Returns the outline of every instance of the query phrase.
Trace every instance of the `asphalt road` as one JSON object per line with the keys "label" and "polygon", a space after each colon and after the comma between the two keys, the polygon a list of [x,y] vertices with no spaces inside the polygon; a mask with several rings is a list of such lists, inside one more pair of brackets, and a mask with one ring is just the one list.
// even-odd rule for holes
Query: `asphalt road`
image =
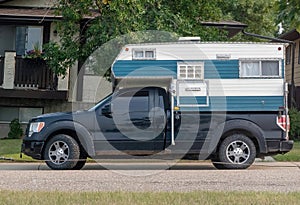
{"label": "asphalt road", "polygon": [[163,164],[157,163],[102,163],[101,165],[96,163],[88,163],[83,170],[61,171],[57,171],[49,170],[44,163],[0,163],[0,190],[19,190],[42,191],[130,191],[138,192],[145,191],[175,191],[184,192],[201,190],[228,191],[270,191],[283,192],[300,191],[300,163],[280,162],[255,162],[253,166],[246,170],[217,170],[208,162],[179,163],[169,169]]}

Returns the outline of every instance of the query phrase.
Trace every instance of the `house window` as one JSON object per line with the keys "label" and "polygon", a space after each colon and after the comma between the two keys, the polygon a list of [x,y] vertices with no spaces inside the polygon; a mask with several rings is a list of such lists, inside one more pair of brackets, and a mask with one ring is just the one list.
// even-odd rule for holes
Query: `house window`
{"label": "house window", "polygon": [[3,122],[8,123],[15,119],[20,119],[18,120],[22,123],[28,123],[28,122],[31,118],[42,114],[43,112],[43,108],[39,108],[17,107],[0,107],[0,122]]}
{"label": "house window", "polygon": [[37,48],[40,50],[42,50],[43,37],[43,27],[41,26],[17,26],[16,29],[16,54],[18,55],[22,55],[26,54],[26,52],[34,49]]}
{"label": "house window", "polygon": [[280,71],[280,60],[240,60],[240,77],[279,77],[281,76]]}
{"label": "house window", "polygon": [[286,65],[290,64],[291,62],[291,46],[288,46],[286,49]]}
{"label": "house window", "polygon": [[181,62],[177,63],[177,75],[178,79],[204,79],[204,62]]}
{"label": "house window", "polygon": [[133,49],[133,54],[132,58],[135,60],[155,60],[156,58],[156,54],[155,49]]}

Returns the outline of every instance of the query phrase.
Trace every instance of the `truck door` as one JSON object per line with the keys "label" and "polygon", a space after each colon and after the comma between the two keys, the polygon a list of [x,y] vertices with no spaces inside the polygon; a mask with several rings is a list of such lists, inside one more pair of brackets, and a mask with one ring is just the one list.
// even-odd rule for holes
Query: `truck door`
{"label": "truck door", "polygon": [[167,111],[169,108],[169,101],[165,90],[161,89],[156,89],[154,93],[154,103],[155,107],[154,114],[154,125],[153,123],[154,129],[154,137],[153,139],[154,151],[157,152],[164,150],[166,145],[166,139],[167,119]]}
{"label": "truck door", "polygon": [[156,108],[159,102],[157,89],[149,89],[146,88],[141,90],[131,90],[123,91],[115,96],[106,104],[99,108],[97,119],[97,125],[99,128],[97,132],[95,132],[95,148],[99,151],[109,150],[114,151],[119,151],[136,154],[147,154],[153,152],[155,145],[154,141],[158,140],[157,136],[163,137],[158,129],[162,126],[160,121],[164,119],[161,113],[161,109]]}

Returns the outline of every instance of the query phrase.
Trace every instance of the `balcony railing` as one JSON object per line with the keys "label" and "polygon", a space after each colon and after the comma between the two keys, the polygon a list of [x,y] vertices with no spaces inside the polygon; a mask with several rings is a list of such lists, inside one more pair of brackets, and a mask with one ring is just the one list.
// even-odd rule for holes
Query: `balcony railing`
{"label": "balcony railing", "polygon": [[4,56],[0,56],[0,85],[1,87],[3,83],[4,73]]}
{"label": "balcony railing", "polygon": [[46,62],[42,59],[30,59],[22,58],[21,56],[17,56],[16,58],[15,75],[14,85],[17,87],[22,88],[34,88],[39,89],[56,90],[57,86],[57,78],[53,72],[47,67]]}

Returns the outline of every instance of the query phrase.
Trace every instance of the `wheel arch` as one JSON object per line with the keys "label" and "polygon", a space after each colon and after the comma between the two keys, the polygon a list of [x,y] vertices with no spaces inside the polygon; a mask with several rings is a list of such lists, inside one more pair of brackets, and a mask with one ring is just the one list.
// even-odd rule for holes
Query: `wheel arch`
{"label": "wheel arch", "polygon": [[[85,127],[78,123],[70,121],[60,121],[52,124],[47,128],[47,132],[45,135],[45,144],[53,137],[60,134],[64,134],[70,136],[75,139],[80,147],[81,148],[86,152],[88,156],[95,156],[95,152],[93,139],[91,134],[90,133]],[[42,152],[42,154],[45,150],[45,146],[44,145]]]}
{"label": "wheel arch", "polygon": [[[218,127],[217,130],[219,130],[218,133],[221,133],[220,138],[217,144],[215,145],[213,154],[214,153],[216,153],[222,141],[227,137],[231,135],[239,133],[245,135],[251,139],[255,145],[257,153],[258,156],[261,153],[265,153],[267,152],[267,148],[266,141],[264,137],[264,133],[262,129],[257,125],[251,121],[238,119],[239,120],[231,120],[224,123],[223,124],[223,125]],[[223,127],[223,132],[218,129],[222,129]]]}

